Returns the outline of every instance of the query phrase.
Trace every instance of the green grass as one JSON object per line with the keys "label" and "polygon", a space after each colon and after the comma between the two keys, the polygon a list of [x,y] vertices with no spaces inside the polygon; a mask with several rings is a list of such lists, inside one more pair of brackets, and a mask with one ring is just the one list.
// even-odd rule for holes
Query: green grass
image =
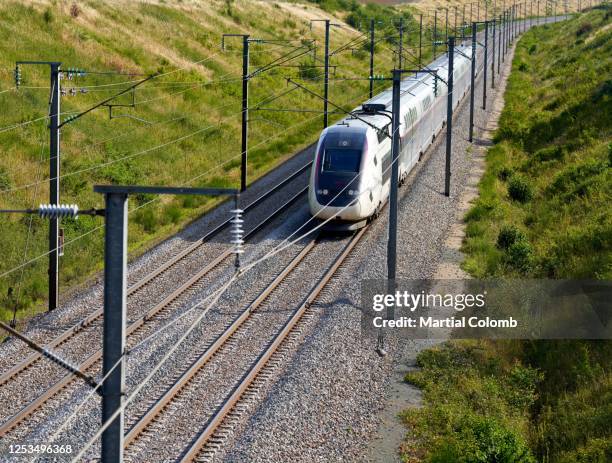
{"label": "green grass", "polygon": [[[487,152],[487,168],[479,185],[480,195],[466,216],[465,269],[477,278],[612,278],[612,190],[611,98],[612,94],[610,8],[605,6],[563,23],[536,28],[523,36],[518,43],[495,143]],[[612,344],[608,341],[452,341],[418,355],[419,371],[409,374],[406,379],[424,390],[425,407],[408,410],[402,416],[409,430],[402,452],[405,461],[449,462],[558,462],[601,463],[612,461]]]}
{"label": "green grass", "polygon": [[[534,29],[519,41],[506,94],[506,105],[502,114],[495,146],[487,153],[487,170],[480,185],[480,197],[466,218],[468,238],[464,246],[466,257],[464,268],[477,277],[494,276],[519,276],[561,278],[593,278],[610,279],[612,275],[612,211],[609,206],[612,189],[612,148],[610,137],[612,122],[611,100],[612,88],[610,55],[611,51],[610,31],[596,33],[610,22],[602,10],[561,25]],[[521,243],[529,252],[524,259],[513,258],[511,247],[504,249],[496,245],[500,232],[509,225],[519,230],[526,237]],[[589,34],[578,33],[586,24],[593,28]]]}
{"label": "green grass", "polygon": [[[16,60],[60,60],[64,67],[148,74],[186,68],[143,85],[136,92],[137,108],[115,108],[115,114],[127,114],[146,120],[148,124],[124,117],[110,120],[105,107],[63,127],[61,138],[61,202],[78,204],[81,208],[103,207],[103,198],[91,189],[97,183],[130,183],[154,185],[180,185],[200,175],[194,185],[236,186],[239,181],[240,129],[240,81],[206,85],[201,82],[241,76],[241,47],[238,39],[230,39],[227,52],[219,50],[222,33],[248,33],[255,37],[296,40],[316,39],[320,50],[324,32],[320,26],[311,29],[306,19],[272,2],[258,5],[242,1],[210,1],[197,6],[174,2],[151,4],[89,0],[80,3],[76,17],[71,14],[70,2],[19,2],[15,0],[1,3],[0,39],[4,45],[0,60],[0,128],[46,116],[48,93],[48,68],[41,66],[22,66],[22,88],[14,92],[13,71]],[[48,131],[44,120],[15,129],[0,132],[0,208],[29,208],[48,201]],[[256,179],[317,138],[322,126],[322,116],[298,112],[251,112],[249,181]],[[134,256],[173,233],[217,203],[209,198],[164,198],[130,197],[129,248]],[[62,292],[82,282],[102,267],[103,237],[100,218],[81,217],[76,220],[62,220],[68,245],[60,263]],[[0,279],[0,319],[10,319],[15,308],[20,319],[44,308],[46,293],[46,261],[44,257]],[[0,274],[47,252],[47,223],[37,218],[10,215],[0,221]],[[85,78],[63,81],[64,88],[101,85],[84,94],[62,96],[62,112],[81,111],[129,85],[103,86],[141,78],[90,74]],[[297,76],[299,68],[277,68],[253,79],[250,86],[250,105],[286,89],[285,76]],[[357,80],[331,80],[330,99],[351,110],[367,96],[368,82]],[[339,66],[336,77],[367,76],[368,56],[346,52],[333,57],[332,63]],[[298,90],[268,105],[277,108],[322,108],[321,101]],[[253,43],[251,49],[252,70],[288,52],[286,47]],[[382,47],[377,50],[376,65],[380,73],[392,69],[392,51]],[[357,35],[346,28],[333,30],[330,49],[337,48]],[[289,64],[313,65],[312,56],[304,56]],[[322,92],[321,80],[307,82],[311,88]],[[129,103],[129,94],[114,103]],[[210,57],[199,64],[189,64]]]}

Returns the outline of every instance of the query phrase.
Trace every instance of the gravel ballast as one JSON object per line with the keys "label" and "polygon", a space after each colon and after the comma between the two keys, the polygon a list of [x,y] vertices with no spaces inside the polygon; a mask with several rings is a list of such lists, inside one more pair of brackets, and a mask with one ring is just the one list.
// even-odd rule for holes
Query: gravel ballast
{"label": "gravel ballast", "polygon": [[[316,316],[310,318],[302,340],[271,383],[259,393],[261,401],[251,416],[235,429],[229,445],[216,454],[215,461],[281,462],[288,461],[365,461],[366,449],[380,422],[378,415],[388,398],[389,381],[395,362],[431,345],[431,341],[402,342],[389,338],[387,347],[391,355],[381,358],[374,351],[374,340],[362,337],[360,326],[360,284],[362,279],[383,278],[386,274],[387,209],[373,225],[346,264],[312,308]],[[457,201],[467,182],[473,162],[467,141],[469,93],[456,112],[453,129],[453,160],[450,198],[443,196],[444,130],[410,176],[400,195],[398,242],[398,278],[429,278],[436,272],[447,231],[456,219]],[[159,373],[158,380],[182,370],[197,342],[207,338],[239,311],[300,249],[290,248],[236,282],[236,290],[222,298],[217,308],[194,333],[189,344],[181,347]],[[44,442],[86,396],[88,389],[74,382],[38,416],[11,436],[12,443]],[[50,339],[101,304],[101,283],[97,284],[74,297],[55,313],[42,315],[33,320],[27,333],[39,340]],[[221,221],[233,205],[225,204],[195,223],[183,232],[130,264],[130,282],[143,275],[191,243],[213,224]],[[128,392],[150,371],[193,318],[194,314],[128,358],[127,378]],[[308,219],[307,206],[299,204],[278,220],[278,229],[267,233],[250,246],[245,257],[264,254]],[[96,396],[62,434],[62,439],[75,445],[87,441],[99,424],[99,400]],[[312,157],[312,149],[307,149],[255,184],[244,196],[254,198]],[[178,304],[173,317],[183,312],[208,294],[229,275],[230,269],[222,269]],[[0,373],[30,353],[18,343],[12,341],[0,346]],[[136,403],[149,403],[160,391],[144,390],[128,411],[128,423],[145,410]],[[489,114],[478,109],[475,116],[476,131],[485,124]],[[181,454],[178,446],[163,452],[164,461]],[[314,260],[310,279],[323,273]],[[165,429],[159,438],[171,440],[172,429]],[[0,403],[10,401],[10,397],[0,389]],[[287,291],[287,302],[296,305],[292,291]],[[482,101],[481,84],[476,93],[476,102]],[[147,455],[147,461],[155,461],[157,452]],[[138,455],[131,455],[130,461],[141,461]],[[89,456],[94,457],[99,449],[95,446]],[[488,89],[490,102],[496,91]],[[509,55],[503,72],[508,73]],[[190,407],[186,414],[198,412]]]}
{"label": "gravel ballast", "polygon": [[[408,358],[414,359],[417,352],[433,345],[435,341],[426,340],[400,341],[387,337],[388,356],[381,358],[374,351],[376,340],[363,338],[360,327],[361,279],[386,277],[386,237],[388,233],[387,210],[373,226],[358,246],[349,264],[335,281],[326,298],[315,306],[320,311],[320,318],[298,350],[281,379],[273,385],[254,414],[242,427],[234,444],[215,461],[236,462],[273,462],[400,461],[396,449],[389,450],[390,460],[372,454],[368,450],[377,434],[383,409],[389,400],[394,366]],[[450,226],[456,219],[457,202],[467,183],[473,162],[467,139],[469,123],[469,93],[454,115],[451,196],[447,198],[443,195],[445,155],[444,129],[400,194],[398,237],[398,279],[423,279],[432,277],[440,261],[443,244]],[[475,130],[476,139],[489,116],[489,111],[481,111],[482,79],[476,93]],[[507,78],[512,55],[506,57],[500,81]],[[414,403],[418,402],[420,393],[416,390],[407,390]],[[497,91],[488,89],[488,109]]]}

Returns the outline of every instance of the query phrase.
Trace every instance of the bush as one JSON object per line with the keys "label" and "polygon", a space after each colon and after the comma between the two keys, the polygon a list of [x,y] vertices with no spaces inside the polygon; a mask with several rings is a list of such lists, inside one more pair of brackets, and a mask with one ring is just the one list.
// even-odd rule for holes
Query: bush
{"label": "bush", "polygon": [[516,430],[506,426],[497,419],[490,417],[477,417],[469,415],[463,418],[457,438],[452,437],[443,439],[434,447],[429,462],[434,463],[447,463],[451,461],[457,462],[476,463],[503,462],[508,463],[531,463],[535,461],[524,439]]}
{"label": "bush", "polygon": [[606,463],[612,461],[612,440],[601,438],[589,440],[586,446],[574,451],[568,452],[561,457],[560,463]]}
{"label": "bush", "polygon": [[582,36],[582,35],[590,33],[593,29],[593,27],[591,23],[590,22],[586,22],[579,27],[576,33],[578,37]]}
{"label": "bush", "polygon": [[533,154],[533,160],[542,161],[540,162],[555,160],[561,160],[565,157],[566,153],[566,149],[561,146],[551,146],[540,149]]}
{"label": "bush", "polygon": [[52,22],[54,18],[53,19],[53,14],[50,8],[48,8],[44,11],[43,16],[43,20],[48,24]]}
{"label": "bush", "polygon": [[519,230],[516,226],[512,225],[504,225],[498,234],[497,243],[497,247],[505,250],[509,249],[512,245],[518,241],[525,240],[526,238],[522,231]]}
{"label": "bush", "polygon": [[533,252],[530,243],[525,239],[515,241],[512,245],[510,245],[506,252],[506,259],[509,265],[520,272],[525,273],[532,269]]}
{"label": "bush", "polygon": [[158,225],[157,219],[155,213],[151,207],[147,207],[140,209],[136,212],[134,220],[136,223],[140,224],[145,232],[150,233],[154,232],[157,229]]}
{"label": "bush", "polygon": [[12,185],[9,174],[6,168],[2,166],[0,166],[0,191],[2,191],[10,189]]}
{"label": "bush", "polygon": [[306,80],[313,80],[319,77],[320,72],[318,68],[313,64],[307,62],[303,62],[299,64],[299,75],[301,79]]}
{"label": "bush", "polygon": [[509,197],[513,200],[523,203],[530,201],[533,197],[533,191],[531,186],[526,179],[518,176],[513,176],[508,185],[508,191]]}
{"label": "bush", "polygon": [[500,168],[498,172],[497,176],[501,181],[505,181],[509,179],[512,175],[513,174],[513,170],[507,166],[503,166],[505,167]]}
{"label": "bush", "polygon": [[77,3],[75,2],[71,5],[70,10],[70,14],[73,18],[77,18],[80,15],[81,11]]}
{"label": "bush", "polygon": [[520,63],[518,67],[518,70],[522,72],[524,72],[528,71],[529,68],[527,64],[525,63]]}
{"label": "bush", "polygon": [[179,222],[182,216],[181,209],[178,205],[172,204],[167,207],[166,208],[166,215],[168,220],[174,224],[180,223]]}

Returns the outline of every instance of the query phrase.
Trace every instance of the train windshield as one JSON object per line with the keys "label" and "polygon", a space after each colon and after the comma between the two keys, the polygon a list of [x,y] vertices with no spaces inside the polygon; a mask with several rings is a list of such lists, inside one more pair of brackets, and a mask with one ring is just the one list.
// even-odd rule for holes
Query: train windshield
{"label": "train windshield", "polygon": [[349,173],[358,172],[359,170],[361,158],[361,150],[341,148],[329,148],[324,151],[322,170],[325,172],[345,172]]}
{"label": "train windshield", "polygon": [[345,128],[340,128],[329,132],[326,136],[323,145],[320,168],[322,174],[328,173],[347,174],[351,174],[359,172],[362,155],[365,143],[365,132],[360,130],[352,130]]}

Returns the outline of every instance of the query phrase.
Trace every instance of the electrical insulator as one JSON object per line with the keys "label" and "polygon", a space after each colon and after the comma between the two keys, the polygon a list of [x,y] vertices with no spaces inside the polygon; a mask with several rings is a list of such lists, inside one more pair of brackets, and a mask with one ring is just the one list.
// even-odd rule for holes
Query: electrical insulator
{"label": "electrical insulator", "polygon": [[77,92],[75,88],[71,88],[70,90],[70,94],[71,96],[75,96]]}
{"label": "electrical insulator", "polygon": [[61,88],[61,90],[60,91],[62,96],[66,96],[67,94],[67,92],[65,88]]}
{"label": "electrical insulator", "polygon": [[21,83],[21,71],[19,65],[16,65],[14,72],[15,84],[18,89]]}
{"label": "electrical insulator", "polygon": [[237,208],[231,211],[234,216],[231,221],[232,225],[231,233],[232,237],[231,243],[234,247],[233,252],[236,256],[236,268],[240,268],[240,254],[244,253],[243,244],[243,230],[242,225],[244,222],[242,218],[243,210]]}
{"label": "electrical insulator", "polygon": [[52,219],[56,218],[69,217],[75,218],[78,216],[78,212],[79,208],[76,204],[67,205],[61,204],[57,205],[47,204],[40,204],[38,211],[39,217]]}
{"label": "electrical insulator", "polygon": [[438,78],[437,74],[434,74],[434,96],[437,97],[438,95]]}

